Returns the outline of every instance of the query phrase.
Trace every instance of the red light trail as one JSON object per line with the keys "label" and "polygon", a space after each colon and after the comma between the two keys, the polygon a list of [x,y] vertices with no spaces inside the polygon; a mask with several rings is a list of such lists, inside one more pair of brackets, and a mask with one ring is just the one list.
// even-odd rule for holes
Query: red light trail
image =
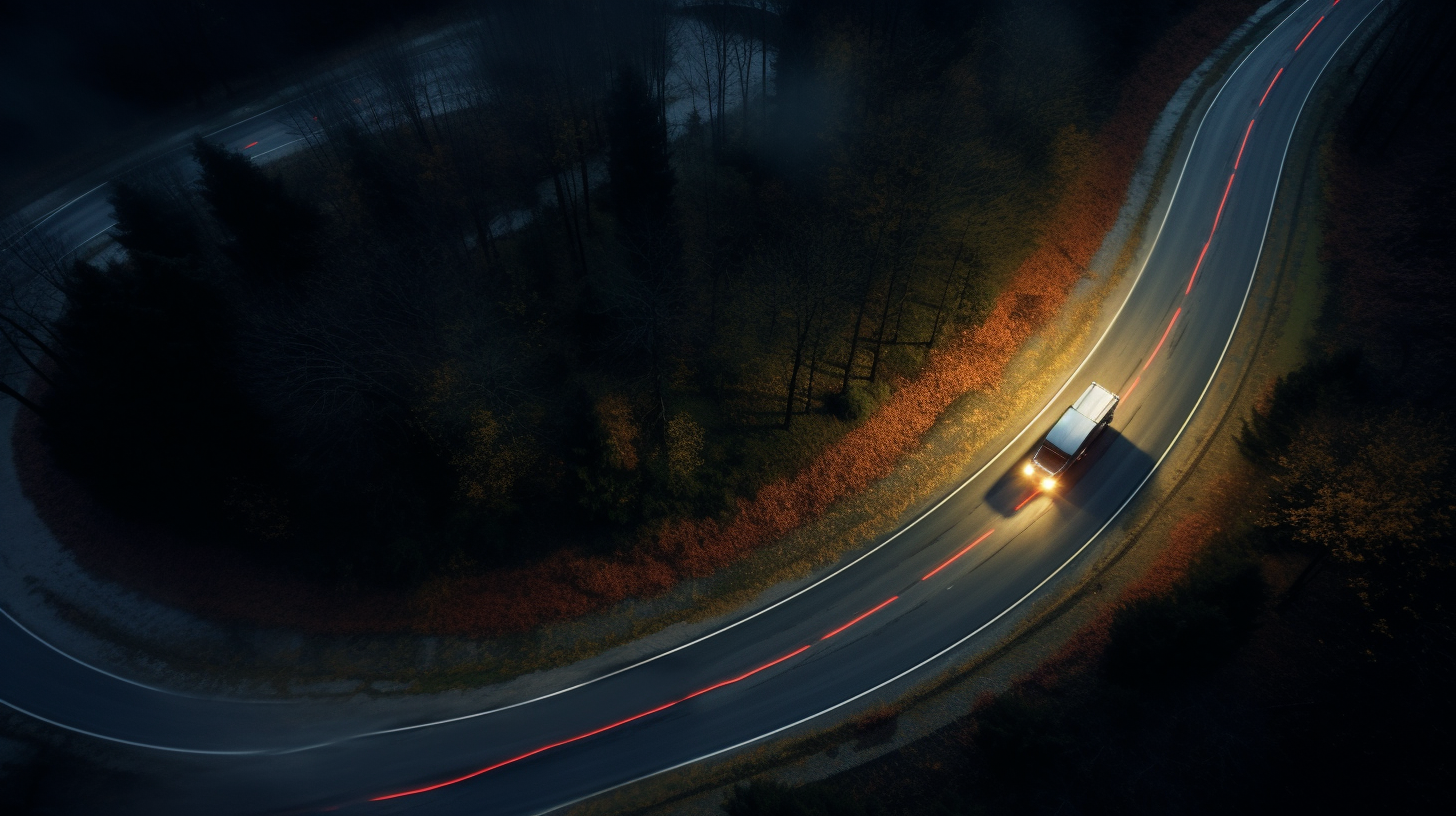
{"label": "red light trail", "polygon": [[1205,256],[1211,242],[1211,237],[1204,245],[1185,291],[1185,296],[1192,291],[1191,289]]}
{"label": "red light trail", "polygon": [[1224,193],[1220,203],[1210,235],[1210,240],[1217,227],[1221,218],[1221,214],[1226,204],[1227,199],[1235,174],[1231,173]]}
{"label": "red light trail", "polygon": [[1326,17],[1322,15],[1300,41],[1294,50],[1297,52],[1299,49],[1318,26],[1322,23],[1325,18]]}
{"label": "red light trail", "polygon": [[1282,74],[1283,68],[1281,67],[1276,73],[1275,77],[1271,81],[1259,103],[1259,107],[1262,107],[1274,85]]}
{"label": "red light trail", "polygon": [[821,637],[821,641],[826,640],[838,634],[854,625],[887,606],[894,601],[898,599],[898,596],[894,596],[858,616],[847,623],[837,628]]}
{"label": "red light trail", "polygon": [[811,646],[805,645],[777,659],[738,676],[699,690],[679,699],[588,732],[523,753],[462,776],[423,787],[405,791],[373,797],[370,801],[383,801],[428,792],[459,783],[552,749],[588,738],[670,708],[694,698],[723,687],[736,683],[788,660],[806,651]]}
{"label": "red light trail", "polygon": [[243,147],[245,148],[242,149],[246,150],[259,144],[257,140]]}
{"label": "red light trail", "polygon": [[1123,394],[1122,399],[1128,399],[1140,382],[1140,375],[1138,375],[1132,384]]}
{"label": "red light trail", "polygon": [[1239,164],[1247,142],[1250,133],[1255,120],[1251,119],[1241,142],[1240,147],[1233,166],[1236,171]]}
{"label": "red light trail", "polygon": [[[375,797],[369,801],[384,801],[424,793],[460,783],[544,752],[594,736],[655,714],[707,693],[739,682],[800,655],[812,646],[804,645],[778,658],[737,676],[706,687],[678,699],[587,732],[534,749],[461,776],[423,787]],[[1189,294],[1203,262],[1227,201],[1235,175],[1231,173],[1215,217],[1209,240],[1205,242],[1185,291],[1185,297]],[[994,528],[982,534],[924,576],[921,580],[928,580],[959,559],[994,533]],[[893,596],[821,637],[821,641],[834,637],[898,600],[898,596]],[[1159,353],[1181,314],[1181,305],[1176,310],[1158,343],[1141,369],[1144,373]],[[1255,121],[1251,119],[1245,131],[1233,167],[1237,170]],[[1271,80],[1259,102],[1261,108],[1284,71],[1281,66]],[[1298,51],[1326,17],[1321,16],[1293,49]],[[1014,507],[1017,512],[1043,491],[1038,488]],[[1141,381],[1140,373],[1124,393],[1122,399],[1128,399]],[[259,143],[255,141],[242,148],[246,151]],[[1334,0],[1330,8],[1337,6],[1341,0]]]}
{"label": "red light trail", "polygon": [[[961,557],[996,531],[992,529],[983,534],[923,577],[922,580],[927,580]],[[1026,503],[1023,500],[1022,505],[1018,505],[1016,510]]]}
{"label": "red light trail", "polygon": [[1156,347],[1145,363],[1142,370],[1146,371],[1148,367],[1157,355],[1168,336],[1181,313],[1181,306],[1176,310],[1174,315]]}

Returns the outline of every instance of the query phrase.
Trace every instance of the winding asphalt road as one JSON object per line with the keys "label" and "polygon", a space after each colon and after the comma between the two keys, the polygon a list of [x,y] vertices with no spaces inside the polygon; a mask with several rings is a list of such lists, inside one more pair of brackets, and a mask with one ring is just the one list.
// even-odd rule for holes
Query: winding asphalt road
{"label": "winding asphalt road", "polygon": [[[1171,171],[1177,186],[1154,247],[1106,333],[1059,394],[1012,443],[958,490],[884,542],[803,591],[693,643],[553,695],[445,723],[359,712],[346,705],[238,703],[181,696],[98,673],[48,649],[13,625],[0,625],[0,700],[39,719],[115,742],[126,742],[157,769],[118,803],[118,811],[206,813],[309,812],[328,808],[350,813],[541,813],[645,777],[763,740],[932,668],[1005,616],[1016,614],[1048,582],[1068,568],[1135,496],[1179,439],[1222,362],[1252,285],[1286,152],[1306,100],[1337,51],[1375,8],[1380,0],[1310,0],[1297,8],[1232,70],[1198,126],[1185,163]],[[1091,380],[1123,395],[1114,424],[1069,484],[1043,495],[1018,475],[1025,452]],[[244,122],[225,135],[231,145],[273,150],[294,136]]]}

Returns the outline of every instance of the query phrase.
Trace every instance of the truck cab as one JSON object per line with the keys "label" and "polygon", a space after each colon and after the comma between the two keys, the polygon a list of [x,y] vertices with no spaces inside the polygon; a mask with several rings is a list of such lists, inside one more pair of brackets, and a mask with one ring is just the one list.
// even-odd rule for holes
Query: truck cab
{"label": "truck cab", "polygon": [[1037,481],[1040,490],[1052,490],[1069,467],[1084,456],[1091,444],[1111,421],[1119,400],[1118,396],[1094,382],[1083,393],[1080,398],[1069,407],[1053,427],[1037,445],[1031,459],[1023,468],[1023,473]]}

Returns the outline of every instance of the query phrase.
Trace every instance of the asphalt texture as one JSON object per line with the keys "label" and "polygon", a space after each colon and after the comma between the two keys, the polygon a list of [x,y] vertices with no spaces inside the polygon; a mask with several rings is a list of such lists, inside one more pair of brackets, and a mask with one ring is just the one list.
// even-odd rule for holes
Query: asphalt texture
{"label": "asphalt texture", "polygon": [[[709,637],[557,694],[484,714],[441,701],[437,713],[390,714],[348,702],[249,703],[187,696],[135,684],[90,668],[42,644],[10,621],[0,621],[0,700],[34,717],[109,741],[133,744],[136,757],[159,768],[148,784],[121,794],[113,812],[258,813],[332,811],[345,813],[534,814],[779,734],[874,693],[883,695],[939,667],[1001,619],[1022,610],[1053,577],[1075,567],[1077,558],[1137,494],[1198,409],[1241,315],[1262,248],[1285,155],[1305,102],[1333,56],[1378,4],[1378,0],[1310,0],[1293,11],[1231,71],[1197,127],[1185,164],[1173,166],[1168,182],[1177,186],[1154,247],[1108,331],[1060,394],[1005,451],[928,513],[828,578]],[[1020,472],[1029,452],[1066,406],[1093,380],[1123,396],[1110,429],[1055,490],[1040,493]],[[230,146],[259,151],[283,148],[297,135],[262,115],[216,137]],[[49,216],[80,238],[109,224],[99,191]],[[446,716],[474,715],[453,722],[428,724]]]}

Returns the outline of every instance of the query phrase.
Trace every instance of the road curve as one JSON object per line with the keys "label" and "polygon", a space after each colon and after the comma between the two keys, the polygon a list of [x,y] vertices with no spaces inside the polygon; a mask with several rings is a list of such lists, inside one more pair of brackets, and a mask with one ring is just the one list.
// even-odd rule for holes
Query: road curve
{"label": "road curve", "polygon": [[1026,447],[1049,428],[1058,412],[1044,410],[1010,446],[945,500],[835,575],[706,639],[549,697],[490,713],[420,728],[420,714],[393,722],[340,705],[248,704],[183,696],[142,686],[85,668],[12,626],[0,623],[0,655],[27,671],[0,671],[0,701],[52,724],[135,746],[160,764],[154,782],[123,797],[122,811],[240,813],[337,809],[350,813],[538,813],[780,733],[929,667],[1026,602],[1078,557],[1130,502],[1183,433],[1223,360],[1253,281],[1285,156],[1304,105],[1330,60],[1381,0],[1309,0],[1298,7],[1232,70],[1198,126],[1155,245],[1111,325],[1064,389],[1075,393],[1094,379],[1124,396],[1116,419],[1073,484],[1053,494],[1037,494],[1016,473]]}

